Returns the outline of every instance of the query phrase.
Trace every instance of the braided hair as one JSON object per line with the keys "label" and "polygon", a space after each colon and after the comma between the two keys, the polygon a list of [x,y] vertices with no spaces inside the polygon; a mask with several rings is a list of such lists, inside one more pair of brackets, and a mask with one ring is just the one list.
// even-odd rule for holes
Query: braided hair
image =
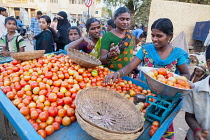
{"label": "braided hair", "polygon": [[168,35],[168,36],[173,34],[173,25],[170,19],[166,18],[161,18],[157,20],[152,24],[151,29],[152,30],[153,29],[157,29],[161,31],[167,35]]}

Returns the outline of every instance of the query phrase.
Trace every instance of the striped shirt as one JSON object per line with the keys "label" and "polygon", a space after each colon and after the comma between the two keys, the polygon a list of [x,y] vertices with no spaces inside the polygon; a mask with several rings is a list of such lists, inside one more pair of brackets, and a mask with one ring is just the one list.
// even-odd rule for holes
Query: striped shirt
{"label": "striped shirt", "polygon": [[30,30],[34,33],[34,37],[35,36],[42,32],[39,25],[39,20],[36,19],[36,17],[32,17],[34,18],[31,18],[31,23]]}

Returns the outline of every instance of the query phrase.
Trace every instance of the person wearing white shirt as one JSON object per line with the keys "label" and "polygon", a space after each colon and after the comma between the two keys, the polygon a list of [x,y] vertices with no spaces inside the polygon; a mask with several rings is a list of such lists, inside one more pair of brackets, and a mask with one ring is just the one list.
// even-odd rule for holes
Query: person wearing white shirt
{"label": "person wearing white shirt", "polygon": [[5,8],[1,7],[0,8],[0,38],[7,33],[7,30],[5,26],[5,21],[6,15],[7,13]]}

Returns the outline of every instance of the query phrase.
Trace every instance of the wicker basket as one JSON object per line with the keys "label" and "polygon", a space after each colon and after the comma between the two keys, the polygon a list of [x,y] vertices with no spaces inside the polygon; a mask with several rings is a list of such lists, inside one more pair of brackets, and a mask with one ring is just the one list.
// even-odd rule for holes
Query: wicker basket
{"label": "wicker basket", "polygon": [[34,51],[20,52],[15,53],[11,53],[11,57],[17,60],[29,60],[38,58],[42,57],[45,52],[45,50],[36,50]]}
{"label": "wicker basket", "polygon": [[76,98],[76,109],[83,119],[89,123],[105,131],[111,132],[112,133],[125,134],[129,134],[138,132],[143,127],[144,123],[144,119],[142,115],[139,110],[135,107],[135,105],[115,91],[107,88],[101,87],[89,87],[84,89],[79,92]]}
{"label": "wicker basket", "polygon": [[74,49],[69,48],[67,49],[68,55],[72,61],[73,61],[79,65],[83,67],[89,68],[94,67],[95,67],[102,64],[101,61],[93,56],[81,51]]}
{"label": "wicker basket", "polygon": [[90,135],[97,139],[102,140],[132,140],[136,139],[142,134],[144,130],[143,127],[137,132],[136,133],[124,134],[118,133],[114,133],[107,131],[104,130],[100,128],[95,125],[93,125],[84,120],[78,113],[77,111],[76,113],[76,117],[78,122],[82,128],[84,130]]}

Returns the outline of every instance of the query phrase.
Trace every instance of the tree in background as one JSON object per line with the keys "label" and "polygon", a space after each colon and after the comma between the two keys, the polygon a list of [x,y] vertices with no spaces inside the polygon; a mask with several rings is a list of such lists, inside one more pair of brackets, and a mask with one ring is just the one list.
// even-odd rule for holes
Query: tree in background
{"label": "tree in background", "polygon": [[171,0],[169,1],[174,1],[183,2],[190,3],[201,4],[210,5],[210,1],[208,0]]}
{"label": "tree in background", "polygon": [[128,8],[130,10],[131,14],[131,26],[133,26],[134,28],[136,21],[136,17],[135,17],[139,8],[141,7],[142,1],[143,0],[103,0],[107,7],[119,7],[124,6]]}
{"label": "tree in background", "polygon": [[103,17],[107,18],[107,15],[109,18],[113,18],[113,14],[111,8],[106,7],[102,7],[102,13]]}

